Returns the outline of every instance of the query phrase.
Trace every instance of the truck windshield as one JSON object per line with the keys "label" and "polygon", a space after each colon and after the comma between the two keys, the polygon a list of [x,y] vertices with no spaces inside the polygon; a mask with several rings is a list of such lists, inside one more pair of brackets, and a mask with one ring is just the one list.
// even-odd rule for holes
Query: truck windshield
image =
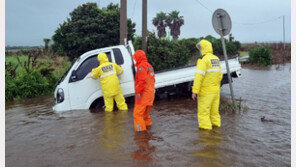
{"label": "truck windshield", "polygon": [[58,85],[64,80],[67,75],[69,71],[75,63],[75,60],[68,69],[58,81],[57,84]]}

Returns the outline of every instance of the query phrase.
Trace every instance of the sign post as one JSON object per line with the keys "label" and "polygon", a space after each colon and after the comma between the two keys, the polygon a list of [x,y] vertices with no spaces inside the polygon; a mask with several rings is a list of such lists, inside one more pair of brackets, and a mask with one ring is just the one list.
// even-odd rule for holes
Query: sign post
{"label": "sign post", "polygon": [[230,32],[232,26],[230,17],[226,11],[222,9],[217,9],[214,13],[212,17],[212,22],[214,30],[218,33],[221,37],[222,44],[226,67],[230,90],[232,101],[233,106],[236,112],[237,108],[236,103],[234,97],[233,89],[232,84],[232,79],[230,75],[227,52],[225,44],[224,36],[228,35]]}

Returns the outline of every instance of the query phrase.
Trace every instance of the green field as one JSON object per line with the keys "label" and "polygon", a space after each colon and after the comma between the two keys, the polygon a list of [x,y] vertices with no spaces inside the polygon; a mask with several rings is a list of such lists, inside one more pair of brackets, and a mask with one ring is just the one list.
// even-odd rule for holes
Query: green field
{"label": "green field", "polygon": [[239,51],[239,60],[240,62],[244,62],[248,61],[249,56],[249,52],[247,51]]}
{"label": "green field", "polygon": [[[41,67],[48,68],[53,68],[54,70],[54,74],[59,76],[70,67],[71,64],[69,60],[65,57],[54,57],[56,58],[42,56],[42,57],[36,59],[37,65],[40,69]],[[11,63],[13,66],[14,68],[17,64],[18,66],[16,70],[17,75],[19,75],[25,72],[25,71],[24,67],[23,69],[24,63],[28,61],[28,56],[24,55],[20,56],[6,56],[5,59],[5,64]],[[21,63],[21,66],[19,63],[17,59],[17,57],[18,57]],[[32,60],[34,58],[31,58],[31,62]]]}

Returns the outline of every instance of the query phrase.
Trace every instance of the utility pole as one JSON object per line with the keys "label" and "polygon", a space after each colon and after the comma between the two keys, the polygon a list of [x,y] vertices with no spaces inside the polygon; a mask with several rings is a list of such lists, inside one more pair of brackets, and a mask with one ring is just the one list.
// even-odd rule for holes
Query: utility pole
{"label": "utility pole", "polygon": [[283,37],[284,49],[285,51],[285,16],[283,16]]}
{"label": "utility pole", "polygon": [[142,49],[147,55],[147,0],[142,0]]}
{"label": "utility pole", "polygon": [[121,0],[120,7],[120,43],[121,45],[125,45],[127,42],[127,0]]}

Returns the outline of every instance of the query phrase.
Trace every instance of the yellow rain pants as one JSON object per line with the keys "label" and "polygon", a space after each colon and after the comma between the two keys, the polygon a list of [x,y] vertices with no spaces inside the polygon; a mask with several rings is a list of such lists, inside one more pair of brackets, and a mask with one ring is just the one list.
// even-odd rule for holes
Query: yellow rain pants
{"label": "yellow rain pants", "polygon": [[104,96],[105,109],[105,111],[109,111],[109,112],[113,111],[114,101],[115,100],[117,107],[120,110],[127,110],[127,104],[125,103],[125,99],[122,94],[121,92],[120,94],[118,94],[114,96]]}
{"label": "yellow rain pants", "polygon": [[213,125],[214,126],[220,127],[221,125],[219,110],[220,96],[220,92],[216,93],[204,94],[198,96],[198,112],[197,116],[199,121],[199,127],[203,129],[207,129],[211,130]]}

